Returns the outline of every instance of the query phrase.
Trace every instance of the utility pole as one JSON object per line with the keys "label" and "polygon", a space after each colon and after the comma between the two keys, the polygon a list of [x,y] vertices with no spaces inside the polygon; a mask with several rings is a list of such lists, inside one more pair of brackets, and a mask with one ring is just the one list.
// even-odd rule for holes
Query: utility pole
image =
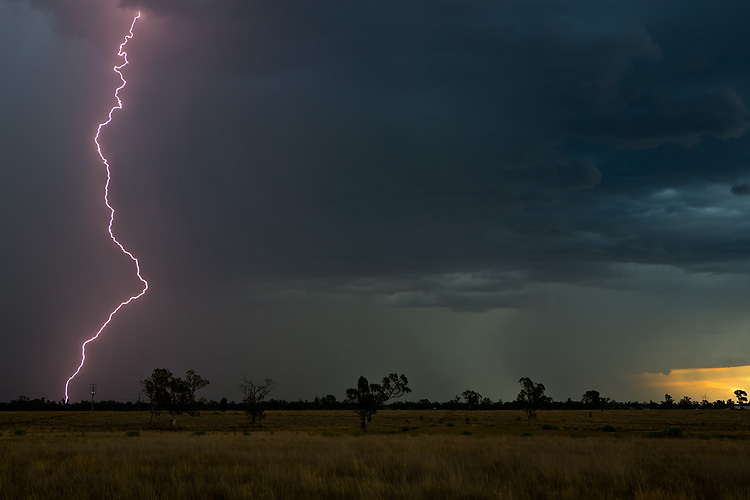
{"label": "utility pole", "polygon": [[96,392],[97,388],[97,384],[92,384],[94,383],[90,384],[91,398],[91,410],[93,413],[94,409],[94,396]]}

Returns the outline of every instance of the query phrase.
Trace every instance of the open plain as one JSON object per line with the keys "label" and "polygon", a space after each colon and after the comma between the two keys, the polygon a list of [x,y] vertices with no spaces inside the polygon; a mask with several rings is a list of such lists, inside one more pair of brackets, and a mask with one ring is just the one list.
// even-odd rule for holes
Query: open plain
{"label": "open plain", "polygon": [[252,426],[241,412],[205,412],[196,417],[180,416],[176,430],[170,429],[168,414],[150,421],[149,412],[0,412],[0,498],[11,499],[412,499],[747,499],[747,480],[750,469],[750,411],[722,410],[542,411],[530,425],[519,411],[430,411],[384,410],[376,414],[366,435],[359,431],[357,415],[350,411],[268,411],[262,427]]}

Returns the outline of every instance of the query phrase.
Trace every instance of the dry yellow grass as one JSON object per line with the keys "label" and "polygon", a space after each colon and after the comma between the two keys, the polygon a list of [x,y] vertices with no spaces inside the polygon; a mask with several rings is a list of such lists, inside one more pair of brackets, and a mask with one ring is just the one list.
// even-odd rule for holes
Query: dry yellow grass
{"label": "dry yellow grass", "polygon": [[[376,414],[370,435],[356,435],[357,417],[346,412],[270,412],[264,430],[253,430],[246,435],[247,422],[242,414],[204,415],[195,419],[182,418],[182,431],[143,430],[128,438],[126,429],[148,428],[148,414],[108,414],[0,413],[0,498],[17,499],[278,499],[690,499],[747,499],[745,483],[750,466],[750,441],[745,440],[749,412],[716,411],[612,412],[543,412],[534,426],[517,419],[519,412],[475,412],[459,414],[387,411]],[[682,438],[656,438],[649,435],[675,427],[683,430]],[[620,432],[602,432],[604,424],[616,427]],[[702,439],[725,434],[736,439]],[[541,426],[563,428],[544,431]]]}

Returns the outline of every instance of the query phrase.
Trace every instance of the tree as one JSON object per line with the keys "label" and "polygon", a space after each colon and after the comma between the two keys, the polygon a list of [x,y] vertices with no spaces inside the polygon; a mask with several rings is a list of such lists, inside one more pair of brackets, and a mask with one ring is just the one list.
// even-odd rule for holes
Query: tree
{"label": "tree", "polygon": [[360,417],[361,421],[360,426],[362,431],[366,432],[368,423],[370,422],[372,417],[388,400],[400,397],[407,393],[411,393],[406,376],[393,373],[382,379],[382,384],[370,384],[364,376],[360,376],[356,388],[351,388],[346,390],[347,402],[353,405],[355,413]]}
{"label": "tree", "polygon": [[162,369],[158,368],[153,370],[151,377],[141,381],[143,392],[149,400],[151,409],[150,422],[153,421],[154,416],[159,416],[161,412],[168,403],[169,399],[168,388],[170,380],[173,378],[173,374],[167,369]]}
{"label": "tree", "polygon": [[168,369],[162,369],[156,368],[150,377],[141,381],[143,391],[149,399],[151,404],[151,422],[154,415],[159,416],[161,410],[167,410],[170,414],[170,420],[172,427],[176,426],[177,416],[186,413],[192,416],[197,414],[195,407],[195,392],[211,383],[198,375],[192,370],[187,371],[185,380],[173,375]]}
{"label": "tree", "polygon": [[738,389],[734,391],[734,393],[737,399],[739,405],[742,405],[747,404],[748,401],[747,392],[743,390],[739,389]]}
{"label": "tree", "polygon": [[540,383],[536,384],[527,377],[519,379],[522,389],[518,395],[517,400],[521,405],[527,417],[527,421],[529,422],[536,417],[536,412],[546,404],[551,401],[550,397],[544,395],[545,389],[544,385]]}
{"label": "tree", "polygon": [[694,404],[692,400],[689,396],[683,396],[683,398],[679,401],[678,405],[679,407],[684,409],[688,409],[693,408]]}
{"label": "tree", "polygon": [[673,397],[667,393],[665,396],[664,402],[662,404],[663,406],[668,407],[672,407],[674,403]]}
{"label": "tree", "polygon": [[336,408],[338,403],[336,397],[333,395],[329,394],[319,399],[319,405],[322,409],[326,409],[330,410]]}
{"label": "tree", "polygon": [[472,390],[466,389],[462,394],[462,396],[467,405],[469,410],[473,409],[480,405],[483,400],[482,396],[477,392]]}
{"label": "tree", "polygon": [[601,397],[599,392],[595,390],[590,390],[583,394],[581,401],[585,408],[590,409],[599,409],[602,403]]}
{"label": "tree", "polygon": [[243,381],[240,387],[244,397],[243,400],[246,406],[246,412],[251,418],[251,425],[255,425],[256,421],[261,425],[261,419],[265,417],[264,413],[266,408],[265,398],[270,394],[274,382],[270,379],[266,378],[263,383],[256,383],[244,376]]}

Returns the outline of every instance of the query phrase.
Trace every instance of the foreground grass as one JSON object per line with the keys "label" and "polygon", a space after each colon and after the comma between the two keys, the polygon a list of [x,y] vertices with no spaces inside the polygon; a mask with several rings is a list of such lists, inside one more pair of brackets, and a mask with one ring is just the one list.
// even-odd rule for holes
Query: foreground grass
{"label": "foreground grass", "polygon": [[[612,412],[544,412],[532,427],[517,418],[517,412],[469,412],[462,414],[393,411],[377,413],[370,434],[358,436],[356,418],[346,412],[270,412],[265,428],[247,431],[247,420],[238,414],[203,415],[197,419],[184,418],[182,431],[166,431],[148,426],[148,414],[81,414],[34,413],[0,414],[0,499],[452,499],[747,499],[746,480],[750,469],[749,412],[718,411]],[[617,430],[603,431],[603,423]]]}
{"label": "foreground grass", "polygon": [[531,438],[505,436],[478,438],[471,436],[313,436],[290,433],[256,433],[249,436],[225,434],[148,433],[135,437],[105,434],[80,437],[41,436],[4,440],[1,447],[0,490],[1,498],[58,499],[264,499],[285,498],[320,499],[630,499],[747,498],[744,485],[750,465],[750,449],[741,441],[672,439],[674,440],[551,437]]}

